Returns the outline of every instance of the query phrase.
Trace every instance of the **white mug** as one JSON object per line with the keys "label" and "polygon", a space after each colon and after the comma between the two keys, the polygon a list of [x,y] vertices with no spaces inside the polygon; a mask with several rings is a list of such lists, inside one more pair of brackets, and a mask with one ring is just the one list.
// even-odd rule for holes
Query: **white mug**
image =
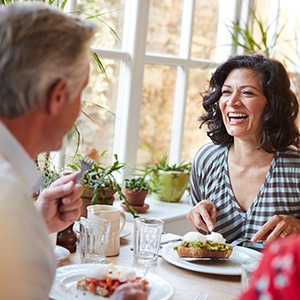
{"label": "white mug", "polygon": [[94,205],[87,206],[87,218],[91,220],[95,218],[102,218],[106,219],[111,222],[110,230],[108,247],[107,252],[107,256],[115,256],[119,254],[120,248],[120,233],[123,229],[125,225],[126,221],[126,217],[124,211],[119,208],[109,205],[98,204]]}

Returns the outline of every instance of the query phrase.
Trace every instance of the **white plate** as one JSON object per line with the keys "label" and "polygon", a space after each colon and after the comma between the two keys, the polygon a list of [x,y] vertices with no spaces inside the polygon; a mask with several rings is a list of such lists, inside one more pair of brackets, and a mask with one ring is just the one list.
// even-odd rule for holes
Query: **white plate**
{"label": "white plate", "polygon": [[225,260],[207,260],[187,261],[179,257],[176,251],[173,247],[181,243],[170,243],[161,249],[161,254],[164,259],[170,263],[176,266],[186,269],[194,271],[213,274],[226,275],[241,275],[241,263],[245,261],[255,261],[259,260],[263,255],[259,252],[245,247],[235,246],[229,259]]}
{"label": "white plate", "polygon": [[[120,238],[123,238],[129,235],[131,234],[129,233],[131,233],[129,229],[125,228],[123,228],[123,229],[120,233]],[[75,221],[73,226],[73,230],[77,233],[79,234],[80,233],[79,228],[79,222],[77,221]]]}
{"label": "white plate", "polygon": [[[81,300],[93,300],[108,299],[98,295],[94,295],[89,293],[85,291],[77,290],[76,286],[77,284],[77,280],[83,278],[88,270],[92,268],[97,268],[97,264],[78,264],[76,265],[70,265],[57,268],[56,275],[50,294],[50,298],[56,300],[60,300],[62,299],[67,300],[72,299]],[[174,289],[172,285],[162,278],[148,271],[146,278],[149,282],[149,289],[148,300],[158,300],[156,299],[165,300],[170,299],[174,293]],[[131,268],[135,271],[138,276],[143,276],[144,271],[139,269]],[[126,268],[123,266],[117,266],[115,267],[122,268]]]}
{"label": "white plate", "polygon": [[70,256],[70,251],[67,249],[63,247],[56,245],[55,248],[54,252],[57,262],[59,262],[66,259]]}

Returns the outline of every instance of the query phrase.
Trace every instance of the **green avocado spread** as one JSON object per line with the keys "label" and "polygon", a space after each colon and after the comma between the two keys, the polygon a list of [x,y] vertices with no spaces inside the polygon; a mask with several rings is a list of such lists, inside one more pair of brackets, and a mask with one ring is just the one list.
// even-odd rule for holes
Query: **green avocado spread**
{"label": "green avocado spread", "polygon": [[177,250],[178,247],[186,247],[199,248],[216,251],[221,251],[232,250],[232,246],[228,244],[223,244],[215,243],[210,241],[206,241],[206,243],[201,243],[200,241],[190,242],[183,241],[180,245],[174,247],[174,250]]}

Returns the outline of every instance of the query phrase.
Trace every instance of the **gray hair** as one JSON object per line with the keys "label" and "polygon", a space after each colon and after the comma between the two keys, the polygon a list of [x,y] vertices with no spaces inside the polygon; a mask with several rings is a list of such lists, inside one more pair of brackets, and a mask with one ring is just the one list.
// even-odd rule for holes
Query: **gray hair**
{"label": "gray hair", "polygon": [[96,28],[94,24],[69,15],[58,9],[48,5],[33,3],[23,4],[12,4],[0,7],[0,116],[11,118],[18,116],[33,108],[40,106],[50,87],[60,79],[65,79],[67,83],[67,90],[71,100],[83,85],[83,73],[87,68],[85,56],[88,50],[88,44],[94,35]]}

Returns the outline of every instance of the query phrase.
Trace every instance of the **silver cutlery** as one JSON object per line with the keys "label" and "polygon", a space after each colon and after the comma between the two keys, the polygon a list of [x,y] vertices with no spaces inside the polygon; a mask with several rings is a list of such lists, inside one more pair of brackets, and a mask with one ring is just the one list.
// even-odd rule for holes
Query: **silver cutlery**
{"label": "silver cutlery", "polygon": [[209,296],[210,295],[206,292],[202,291],[198,293],[194,300],[207,300]]}
{"label": "silver cutlery", "polygon": [[92,168],[93,164],[94,164],[94,160],[92,159],[88,156],[84,156],[82,160],[81,159],[80,168],[80,172],[77,176],[76,178],[76,182],[78,182],[82,177],[84,172]]}
{"label": "silver cutlery", "polygon": [[241,237],[242,238],[239,238],[230,243],[231,247],[232,245],[233,247],[238,245],[244,242],[257,243],[263,243],[266,241],[264,240],[259,240],[254,242],[249,239]]}
{"label": "silver cutlery", "polygon": [[172,238],[174,239],[169,239],[161,242],[160,244],[163,245],[173,242],[177,242],[182,241],[182,238],[175,238],[177,239]]}

